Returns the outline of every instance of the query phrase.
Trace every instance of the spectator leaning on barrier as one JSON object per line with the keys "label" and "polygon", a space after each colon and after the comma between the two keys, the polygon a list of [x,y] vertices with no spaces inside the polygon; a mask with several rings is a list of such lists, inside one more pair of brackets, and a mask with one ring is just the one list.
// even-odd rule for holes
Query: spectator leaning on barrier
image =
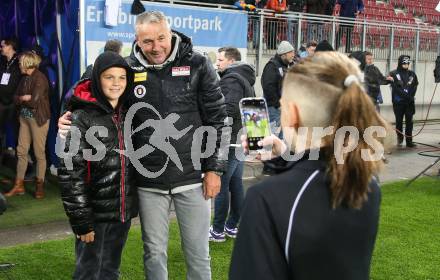
{"label": "spectator leaning on barrier", "polygon": [[[322,15],[326,14],[326,10],[328,5],[329,5],[328,0],[307,0],[306,3],[306,12],[311,14]],[[309,22],[307,30],[308,38],[309,40],[314,39],[319,41],[320,39],[321,41],[324,36],[324,30],[323,21],[311,21],[313,22]]]}
{"label": "spectator leaning on barrier", "polygon": [[[226,47],[218,49],[217,60],[217,65],[220,77],[220,87],[225,98],[226,110],[229,118],[233,120],[232,129],[231,143],[235,144],[239,138],[242,126],[239,103],[242,98],[255,96],[253,86],[255,83],[255,70],[253,66],[241,61],[241,55],[238,49],[233,47]],[[212,227],[210,229],[210,241],[217,242],[225,242],[225,235],[235,239],[237,232],[237,226],[240,218],[243,199],[244,195],[242,178],[243,174],[243,162],[237,159],[236,153],[240,153],[241,149],[236,151],[236,147],[230,147],[228,158],[228,170],[222,175],[220,192],[215,199],[215,209]]]}
{"label": "spectator leaning on barrier", "polygon": [[327,8],[328,10],[329,1],[327,0],[307,0],[306,3],[306,12],[309,13],[313,14],[322,15],[326,14]]}
{"label": "spectator leaning on barrier", "polygon": [[[406,142],[406,146],[410,148],[417,147],[413,142],[412,136],[413,124],[413,116],[415,113],[415,96],[418,85],[418,79],[416,73],[410,70],[409,71],[410,61],[410,56],[406,55],[401,55],[398,60],[398,66],[396,70],[389,73],[393,80],[391,84],[393,109],[395,115],[397,134],[398,147],[402,145],[404,137],[405,135]],[[405,130],[403,133],[403,118],[405,118]]]}
{"label": "spectator leaning on barrier", "polygon": [[[304,12],[305,4],[306,0],[288,0],[287,3],[287,7],[288,11],[297,13],[301,13]],[[287,40],[291,43],[295,42],[294,41],[296,26],[298,23],[298,19],[288,18],[287,21]]]}
{"label": "spectator leaning on barrier", "polygon": [[[337,0],[337,3],[340,4],[340,12],[339,16],[342,17],[349,18],[348,20],[352,19],[354,20],[358,15],[364,11],[364,5],[362,0]],[[336,49],[337,51],[340,45],[344,33],[346,35],[345,37],[346,41],[345,46],[345,52],[350,54],[351,50],[351,43],[352,33],[354,26],[354,22],[340,23],[339,28],[337,35],[336,42]]]}
{"label": "spectator leaning on barrier", "polygon": [[288,10],[292,12],[295,12],[300,13],[304,12],[304,9],[306,4],[306,0],[287,0]]}
{"label": "spectator leaning on barrier", "polygon": [[[14,38],[1,40],[0,47],[1,56],[0,59],[0,136],[0,144],[5,146],[13,153],[16,146],[17,136],[17,128],[18,126],[16,116],[16,111],[14,99],[17,88],[22,77],[22,74],[19,67],[19,61],[17,53],[18,47],[18,41]],[[0,148],[3,149],[2,145]]]}
{"label": "spectator leaning on barrier", "polygon": [[[277,45],[278,37],[281,31],[280,28],[280,24],[284,21],[271,17],[273,18],[266,19],[266,27],[267,33],[266,31],[267,37],[266,38],[267,48],[270,49],[275,49]],[[266,4],[264,8],[267,9],[271,10],[277,13],[283,13],[285,12],[287,8],[287,4],[286,0],[267,0]]]}

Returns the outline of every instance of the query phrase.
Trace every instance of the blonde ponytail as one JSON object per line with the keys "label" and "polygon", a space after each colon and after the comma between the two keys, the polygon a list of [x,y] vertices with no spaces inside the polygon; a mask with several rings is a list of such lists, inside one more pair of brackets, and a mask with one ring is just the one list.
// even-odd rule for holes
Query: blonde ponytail
{"label": "blonde ponytail", "polygon": [[[377,113],[370,97],[366,94],[358,83],[351,83],[344,91],[338,100],[336,110],[332,122],[335,131],[345,126],[351,126],[357,128],[360,136],[359,141],[353,151],[344,154],[344,164],[338,164],[335,154],[329,157],[329,162],[328,173],[331,180],[330,189],[332,193],[332,204],[334,209],[343,203],[352,208],[359,209],[367,199],[368,187],[373,175],[378,174],[382,165],[382,161],[368,161],[362,158],[362,149],[372,149],[365,141],[363,137],[365,130],[373,125],[380,126],[387,126]],[[331,151],[335,152],[335,138],[336,132],[327,139],[327,145]],[[346,145],[349,136],[345,135],[343,141]]]}
{"label": "blonde ponytail", "polygon": [[[282,101],[293,101],[298,106],[302,120],[301,126],[312,128],[333,126],[333,133],[324,138],[324,152],[328,161],[328,176],[330,180],[330,188],[332,195],[332,207],[336,208],[342,204],[352,208],[360,209],[367,199],[370,183],[374,175],[378,174],[382,165],[382,160],[372,160],[363,158],[362,149],[370,155],[374,153],[373,147],[369,146],[363,136],[366,129],[375,126],[388,128],[387,124],[376,111],[372,100],[365,92],[359,78],[362,74],[356,64],[344,55],[336,52],[325,52],[316,54],[291,68],[284,79]],[[349,127],[356,129],[359,134],[359,141],[352,151],[342,154],[343,164],[339,163],[335,153],[335,138],[339,129]],[[342,134],[342,143],[348,144],[349,136]],[[373,139],[379,142],[384,142],[375,135]]]}

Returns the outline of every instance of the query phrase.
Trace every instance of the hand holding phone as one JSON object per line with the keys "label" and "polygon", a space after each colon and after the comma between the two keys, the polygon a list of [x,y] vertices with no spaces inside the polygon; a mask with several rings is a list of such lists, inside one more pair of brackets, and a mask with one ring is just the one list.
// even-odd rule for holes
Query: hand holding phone
{"label": "hand holding phone", "polygon": [[[269,160],[280,156],[287,151],[287,146],[285,142],[273,134],[260,140],[258,144],[261,148],[265,147],[270,149],[266,150],[259,150],[257,155],[255,155],[255,159],[260,160]],[[246,135],[241,135],[241,146],[243,149],[245,154],[249,154],[248,142]]]}
{"label": "hand holding phone", "polygon": [[269,117],[266,102],[264,98],[243,98],[240,102],[240,108],[241,116],[243,127],[246,133],[247,142],[247,146],[250,152],[254,152],[263,149],[263,146],[259,146],[258,142],[271,135]]}

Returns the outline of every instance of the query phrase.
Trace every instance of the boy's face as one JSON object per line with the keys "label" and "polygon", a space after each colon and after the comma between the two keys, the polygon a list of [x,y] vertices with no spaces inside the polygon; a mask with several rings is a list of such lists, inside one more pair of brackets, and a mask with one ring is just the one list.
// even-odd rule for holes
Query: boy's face
{"label": "boy's face", "polygon": [[366,58],[366,64],[368,65],[372,65],[374,62],[373,56],[371,55],[366,55],[365,60]]}
{"label": "boy's face", "polygon": [[118,100],[125,90],[127,85],[127,80],[126,69],[119,67],[112,67],[101,73],[100,78],[101,87],[104,94],[112,106],[116,107]]}

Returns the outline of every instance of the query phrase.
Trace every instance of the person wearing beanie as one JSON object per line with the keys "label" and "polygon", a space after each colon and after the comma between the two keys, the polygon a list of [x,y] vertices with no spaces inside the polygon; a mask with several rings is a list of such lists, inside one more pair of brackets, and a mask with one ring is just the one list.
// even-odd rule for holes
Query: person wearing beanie
{"label": "person wearing beanie", "polygon": [[[401,147],[405,135],[406,141],[406,146],[410,148],[417,147],[413,142],[412,136],[413,124],[413,116],[415,113],[415,95],[417,90],[418,82],[417,74],[409,69],[410,63],[410,56],[406,55],[401,55],[398,60],[398,65],[397,69],[391,72],[392,84],[391,82],[393,110],[395,115],[397,135],[397,145]],[[405,132],[403,132],[403,119],[405,116]]]}
{"label": "person wearing beanie", "polygon": [[261,82],[264,96],[266,100],[269,112],[269,116],[272,123],[276,123],[275,124],[278,129],[280,122],[280,112],[279,108],[280,106],[279,101],[281,97],[281,89],[283,77],[291,63],[292,63],[295,55],[294,47],[287,41],[282,41],[277,48],[276,55],[272,58],[269,61],[265,66],[262,75]]}
{"label": "person wearing beanie", "polygon": [[[276,134],[280,133],[280,102],[283,78],[288,68],[292,63],[295,56],[294,47],[287,41],[282,41],[277,48],[276,55],[272,58],[269,61],[264,67],[261,79],[261,83],[263,90],[264,97],[267,103],[269,113],[269,117],[271,122],[272,132]],[[264,162],[264,166],[263,173],[268,174],[273,174],[272,162]]]}
{"label": "person wearing beanie", "polygon": [[[124,133],[124,117],[125,111],[124,100],[132,90],[130,86],[133,76],[130,68],[123,58],[115,52],[104,52],[96,59],[93,69],[91,80],[87,79],[78,83],[70,100],[68,106],[72,114],[72,126],[76,127],[81,137],[74,137],[73,129],[67,134],[65,150],[70,151],[70,147],[79,147],[78,151],[72,158],[60,157],[59,179],[63,204],[73,232],[76,236],[75,248],[76,258],[76,267],[72,279],[118,279],[122,252],[127,238],[131,223],[131,219],[138,215],[138,207],[136,189],[133,183],[133,170],[127,157],[122,152],[126,150],[123,137]],[[91,149],[97,149],[99,155],[102,151],[102,157],[92,159],[85,153]],[[100,143],[89,143],[90,138]],[[96,131],[90,135],[92,130]],[[70,160],[71,164],[66,164]]]}
{"label": "person wearing beanie", "polygon": [[281,97],[281,89],[283,77],[287,70],[289,66],[293,61],[295,55],[294,48],[288,41],[282,41],[277,48],[276,55],[272,58],[269,61],[265,66],[262,75],[261,82],[263,90],[264,97],[266,100],[269,112],[269,116],[272,123],[275,123],[275,127],[279,128],[280,120],[280,112],[279,108],[280,106],[279,101]]}

